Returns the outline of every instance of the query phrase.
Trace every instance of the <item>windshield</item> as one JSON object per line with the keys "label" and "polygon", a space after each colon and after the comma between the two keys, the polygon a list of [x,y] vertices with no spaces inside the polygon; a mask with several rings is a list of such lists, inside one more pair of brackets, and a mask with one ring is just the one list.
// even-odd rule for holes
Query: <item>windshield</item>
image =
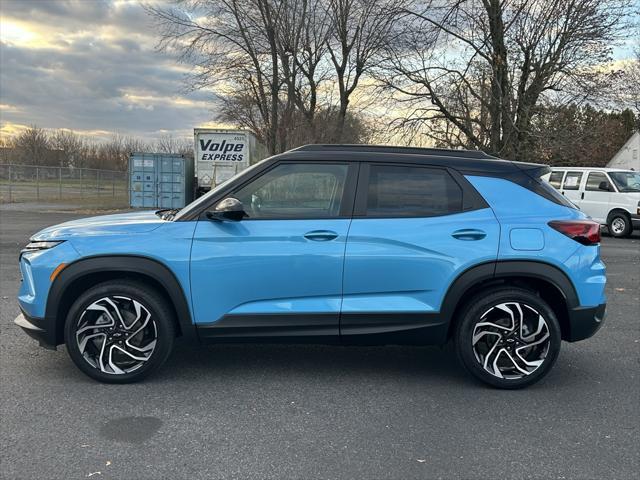
{"label": "windshield", "polygon": [[621,192],[640,192],[640,173],[636,172],[631,171],[627,172],[609,172],[609,174],[615,184]]}
{"label": "windshield", "polygon": [[199,208],[199,206],[206,203],[210,197],[214,195],[227,185],[230,181],[238,177],[249,173],[254,170],[257,166],[261,165],[264,160],[255,164],[240,172],[236,175],[226,180],[215,187],[208,192],[204,195],[198,198],[180,210],[173,218],[174,220],[178,220],[182,217],[195,210]]}

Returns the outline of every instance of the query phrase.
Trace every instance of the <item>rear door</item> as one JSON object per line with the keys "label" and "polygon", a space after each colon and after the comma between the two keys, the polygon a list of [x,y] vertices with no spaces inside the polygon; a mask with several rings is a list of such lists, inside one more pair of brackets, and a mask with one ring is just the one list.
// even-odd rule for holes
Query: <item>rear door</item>
{"label": "rear door", "polygon": [[491,210],[464,177],[449,169],[412,165],[371,163],[361,165],[354,215],[347,240],[344,273],[344,289],[341,318],[341,336],[344,341],[371,343],[401,341],[429,342],[442,333],[444,327],[438,315],[446,291],[456,277],[472,265],[496,260],[499,240],[499,224]]}

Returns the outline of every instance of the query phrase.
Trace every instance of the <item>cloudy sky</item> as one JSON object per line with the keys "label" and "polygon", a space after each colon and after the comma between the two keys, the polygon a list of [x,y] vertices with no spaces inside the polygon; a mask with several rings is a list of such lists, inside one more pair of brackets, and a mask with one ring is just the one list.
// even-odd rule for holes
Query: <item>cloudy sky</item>
{"label": "cloudy sky", "polygon": [[154,51],[157,40],[150,19],[137,0],[0,0],[0,126],[3,135],[12,134],[27,125],[34,124],[46,128],[67,128],[98,137],[105,137],[112,131],[144,137],[156,137],[168,133],[178,137],[191,135],[193,127],[208,124],[213,118],[213,103],[212,94],[200,93],[185,94],[183,80],[188,70],[167,55]]}
{"label": "cloudy sky", "polygon": [[[150,19],[140,5],[139,0],[0,0],[0,128],[3,135],[10,135],[31,124],[46,128],[66,128],[97,137],[106,137],[111,132],[150,138],[168,134],[178,137],[189,137],[196,126],[212,125],[214,103],[212,95],[204,92],[186,94],[183,90],[183,80],[188,70],[169,56],[155,51],[157,39]],[[616,50],[616,59],[623,59],[630,54],[630,48],[622,46]]]}

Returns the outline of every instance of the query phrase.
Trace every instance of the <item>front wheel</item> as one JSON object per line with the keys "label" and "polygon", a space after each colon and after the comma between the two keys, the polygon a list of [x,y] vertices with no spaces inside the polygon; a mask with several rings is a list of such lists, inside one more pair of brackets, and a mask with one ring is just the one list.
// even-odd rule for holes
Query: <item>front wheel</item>
{"label": "front wheel", "polygon": [[129,383],[143,379],[163,364],[170,354],[175,334],[172,312],[166,302],[153,290],[139,283],[131,281],[109,281],[90,288],[79,297],[69,310],[65,325],[65,340],[70,357],[79,369],[92,378],[107,383]]}
{"label": "front wheel", "polygon": [[518,288],[503,288],[486,291],[473,298],[463,310],[455,335],[455,341],[458,356],[465,368],[478,379],[495,387],[507,389],[523,388],[536,382],[549,372],[559,354],[561,341],[561,330],[557,319],[553,311],[545,301],[530,291]]}
{"label": "front wheel", "polygon": [[618,238],[627,237],[631,233],[632,227],[631,221],[629,217],[623,213],[615,213],[610,216],[607,226],[609,233],[613,236]]}

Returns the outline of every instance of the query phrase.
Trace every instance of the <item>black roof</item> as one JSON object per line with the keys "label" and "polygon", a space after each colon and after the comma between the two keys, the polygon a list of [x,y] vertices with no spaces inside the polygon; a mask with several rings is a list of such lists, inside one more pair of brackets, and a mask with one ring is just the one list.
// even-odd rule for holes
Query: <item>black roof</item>
{"label": "black roof", "polygon": [[394,163],[418,163],[452,168],[466,174],[499,174],[506,175],[526,170],[549,169],[545,165],[533,163],[517,162],[497,158],[480,151],[409,147],[375,145],[314,144],[302,146],[271,158],[298,160],[337,160]]}

